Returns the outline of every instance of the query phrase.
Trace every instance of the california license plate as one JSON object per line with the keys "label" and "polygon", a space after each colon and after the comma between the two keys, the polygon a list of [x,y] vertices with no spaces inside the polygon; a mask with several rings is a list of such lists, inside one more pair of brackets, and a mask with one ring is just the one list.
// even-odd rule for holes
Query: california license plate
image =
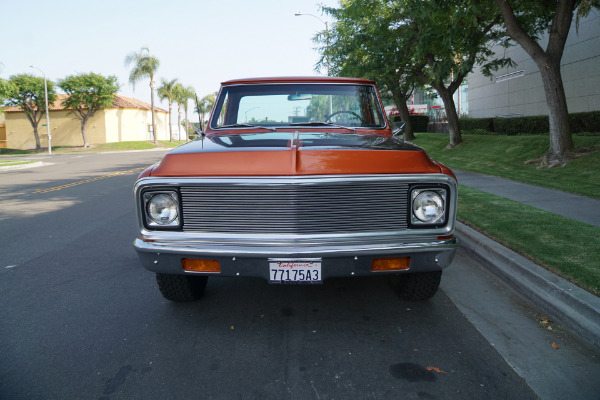
{"label": "california license plate", "polygon": [[321,259],[308,259],[304,260],[300,259],[270,259],[269,263],[270,283],[322,283],[321,266]]}

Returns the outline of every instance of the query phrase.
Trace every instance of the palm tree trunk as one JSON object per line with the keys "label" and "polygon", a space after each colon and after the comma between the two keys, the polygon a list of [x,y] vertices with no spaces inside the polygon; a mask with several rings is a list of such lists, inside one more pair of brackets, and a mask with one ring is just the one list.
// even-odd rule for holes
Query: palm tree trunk
{"label": "palm tree trunk", "polygon": [[186,125],[185,132],[186,142],[189,141],[189,126],[188,115],[188,111],[186,107],[185,112],[185,121]]}
{"label": "palm tree trunk", "polygon": [[181,131],[181,107],[179,103],[178,104],[178,127],[177,125],[178,133],[178,140],[181,140],[180,129]]}
{"label": "palm tree trunk", "polygon": [[157,134],[155,121],[155,117],[154,96],[154,89],[155,83],[153,79],[153,77],[151,77],[150,87],[151,89],[151,112],[152,126],[152,130],[154,138],[154,143],[157,144]]}
{"label": "palm tree trunk", "polygon": [[169,101],[169,124],[170,142],[174,141],[173,140],[172,123],[172,103],[170,99]]}

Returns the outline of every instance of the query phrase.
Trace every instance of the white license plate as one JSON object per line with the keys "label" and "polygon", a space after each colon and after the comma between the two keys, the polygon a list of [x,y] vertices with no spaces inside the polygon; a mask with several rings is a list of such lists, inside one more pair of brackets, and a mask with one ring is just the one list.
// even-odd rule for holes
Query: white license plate
{"label": "white license plate", "polygon": [[291,260],[287,259],[270,259],[269,263],[270,283],[322,283],[321,268],[321,259],[300,260],[296,259]]}

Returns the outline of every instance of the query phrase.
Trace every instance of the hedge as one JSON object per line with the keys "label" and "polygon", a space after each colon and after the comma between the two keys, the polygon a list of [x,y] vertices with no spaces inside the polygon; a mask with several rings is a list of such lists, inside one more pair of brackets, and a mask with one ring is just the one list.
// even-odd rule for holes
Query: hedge
{"label": "hedge", "polygon": [[[425,115],[410,115],[410,122],[414,132],[428,132],[429,116]],[[401,119],[398,115],[391,118],[391,122],[397,121],[401,121]]]}
{"label": "hedge", "polygon": [[[548,116],[529,116],[525,117],[499,118],[463,118],[459,120],[460,128],[465,131],[484,131],[500,134],[510,135],[529,134],[548,134],[549,130],[549,123]],[[590,112],[585,112],[569,114],[569,120],[571,127],[572,133],[600,132],[600,111],[594,111]]]}

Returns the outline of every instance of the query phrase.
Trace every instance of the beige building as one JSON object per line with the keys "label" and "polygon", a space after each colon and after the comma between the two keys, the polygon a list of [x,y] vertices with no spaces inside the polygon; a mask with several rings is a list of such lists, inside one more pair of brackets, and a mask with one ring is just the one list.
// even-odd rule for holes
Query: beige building
{"label": "beige building", "polygon": [[[90,144],[98,144],[128,141],[153,141],[151,125],[152,118],[150,105],[136,99],[117,94],[111,107],[98,111],[88,122],[86,126],[87,139]],[[56,101],[49,106],[49,114],[52,139],[52,146],[83,146],[80,120],[61,105],[66,95],[59,94]],[[18,107],[4,107],[4,134],[0,130],[0,148],[27,149],[35,149],[35,139],[32,127],[24,112]],[[168,119],[168,111],[155,107],[156,128],[159,140],[169,140]],[[47,130],[45,125],[46,120],[44,116],[38,126],[41,147],[47,147]]]}
{"label": "beige building", "polygon": [[[548,115],[548,108],[539,68],[525,51],[518,45],[506,49],[498,45],[491,49],[499,55],[510,57],[517,65],[497,70],[492,78],[485,77],[480,68],[476,68],[468,77],[468,109],[469,117],[476,118]],[[561,62],[561,71],[569,113],[595,111],[600,110],[600,12],[593,10],[588,16],[581,19],[578,29],[573,19]],[[548,38],[547,34],[540,39],[541,48],[546,49]]]}

